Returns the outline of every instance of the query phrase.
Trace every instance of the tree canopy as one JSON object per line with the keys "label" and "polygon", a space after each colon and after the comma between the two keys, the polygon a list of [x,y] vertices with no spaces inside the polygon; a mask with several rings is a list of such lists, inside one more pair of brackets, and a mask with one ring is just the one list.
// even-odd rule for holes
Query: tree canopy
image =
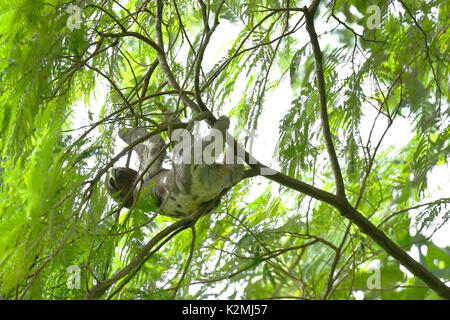
{"label": "tree canopy", "polygon": [[[62,1],[0,0],[0,297],[7,299],[267,299],[450,299],[450,249],[433,243],[432,235],[448,225],[450,201],[448,190],[438,193],[430,187],[430,174],[439,167],[447,175],[450,150],[449,65],[450,2],[443,0],[404,0],[384,1],[198,0]],[[174,125],[192,120],[200,111],[206,114],[205,124],[212,125],[221,114],[231,118],[231,135],[245,147],[248,167],[258,174],[243,181],[226,194],[216,211],[199,219],[190,217],[177,220],[134,208],[128,210],[110,200],[103,184],[107,171],[120,163],[133,166],[130,148],[120,148],[116,132],[127,125],[161,133],[165,139]],[[261,146],[265,139],[278,143],[269,147]]]}

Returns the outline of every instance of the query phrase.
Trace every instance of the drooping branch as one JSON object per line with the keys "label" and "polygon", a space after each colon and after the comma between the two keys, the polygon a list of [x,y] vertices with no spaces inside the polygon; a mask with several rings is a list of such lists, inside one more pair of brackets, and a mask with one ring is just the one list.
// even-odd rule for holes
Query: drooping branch
{"label": "drooping branch", "polygon": [[322,127],[326,145],[335,178],[337,191],[337,200],[335,204],[330,203],[337,208],[342,215],[357,225],[362,232],[366,234],[379,245],[389,254],[398,261],[416,276],[423,281],[439,295],[444,298],[450,299],[450,289],[432,273],[421,264],[412,258],[401,248],[397,245],[383,232],[374,225],[350,204],[346,198],[344,186],[340,168],[332,141],[329,127],[326,103],[326,95],[325,84],[322,65],[322,55],[318,41],[318,37],[314,28],[314,16],[320,0],[314,0],[311,6],[302,8],[306,19],[306,28],[309,34],[315,60],[316,70],[317,84],[319,95],[319,107],[321,115]]}

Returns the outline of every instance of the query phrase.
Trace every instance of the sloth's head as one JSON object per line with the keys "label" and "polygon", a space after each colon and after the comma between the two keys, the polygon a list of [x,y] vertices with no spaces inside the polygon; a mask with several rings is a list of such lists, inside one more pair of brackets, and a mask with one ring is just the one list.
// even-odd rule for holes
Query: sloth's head
{"label": "sloth's head", "polygon": [[123,203],[124,207],[131,208],[134,202],[134,198],[133,191],[130,191],[138,175],[137,171],[129,168],[122,167],[118,167],[110,170],[110,171],[105,182],[106,189],[109,194],[115,201],[119,203]]}

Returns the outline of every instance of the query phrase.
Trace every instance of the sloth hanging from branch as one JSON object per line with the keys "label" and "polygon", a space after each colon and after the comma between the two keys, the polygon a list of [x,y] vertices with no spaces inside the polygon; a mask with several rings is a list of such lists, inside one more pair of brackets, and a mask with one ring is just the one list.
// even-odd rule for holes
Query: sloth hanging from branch
{"label": "sloth hanging from branch", "polygon": [[[173,149],[172,169],[168,170],[162,167],[166,154],[167,145],[159,134],[155,134],[148,139],[136,145],[133,149],[138,154],[139,166],[139,172],[129,168],[119,167],[111,169],[105,183],[108,192],[116,202],[123,204],[127,208],[135,207],[147,211],[152,211],[175,218],[183,218],[194,214],[203,215],[213,211],[220,203],[221,197],[236,184],[243,179],[252,175],[251,170],[244,170],[244,164],[237,164],[237,158],[232,156],[231,164],[214,163],[223,151],[229,125],[229,119],[225,116],[221,116],[216,122],[207,137],[199,141],[193,137],[188,130],[180,129],[174,130],[171,134],[171,141],[180,140]],[[129,145],[150,134],[146,130],[133,128],[119,129],[119,137]],[[225,159],[230,159],[230,152]]]}

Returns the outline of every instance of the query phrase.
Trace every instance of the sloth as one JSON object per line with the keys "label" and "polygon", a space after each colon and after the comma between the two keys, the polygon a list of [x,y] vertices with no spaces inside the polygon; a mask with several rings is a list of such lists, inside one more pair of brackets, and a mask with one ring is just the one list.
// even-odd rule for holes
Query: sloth
{"label": "sloth", "polygon": [[[118,167],[111,169],[105,182],[106,190],[113,199],[127,208],[136,207],[146,211],[151,211],[174,218],[183,218],[194,214],[205,215],[217,208],[223,195],[245,177],[244,165],[233,160],[233,164],[201,163],[194,151],[200,149],[202,151],[210,149],[213,142],[211,137],[217,138],[217,134],[221,135],[222,151],[226,137],[226,132],[229,126],[229,119],[225,116],[221,116],[215,123],[208,136],[200,141],[190,138],[190,150],[182,149],[183,153],[173,150],[172,169],[166,169],[162,167],[164,161],[166,157],[166,143],[158,133],[148,139],[136,145],[133,149],[137,154],[139,162],[138,172],[130,168]],[[146,130],[135,128],[119,129],[119,136],[126,144],[131,144],[140,138],[150,134]],[[221,155],[212,153],[213,159]]]}

